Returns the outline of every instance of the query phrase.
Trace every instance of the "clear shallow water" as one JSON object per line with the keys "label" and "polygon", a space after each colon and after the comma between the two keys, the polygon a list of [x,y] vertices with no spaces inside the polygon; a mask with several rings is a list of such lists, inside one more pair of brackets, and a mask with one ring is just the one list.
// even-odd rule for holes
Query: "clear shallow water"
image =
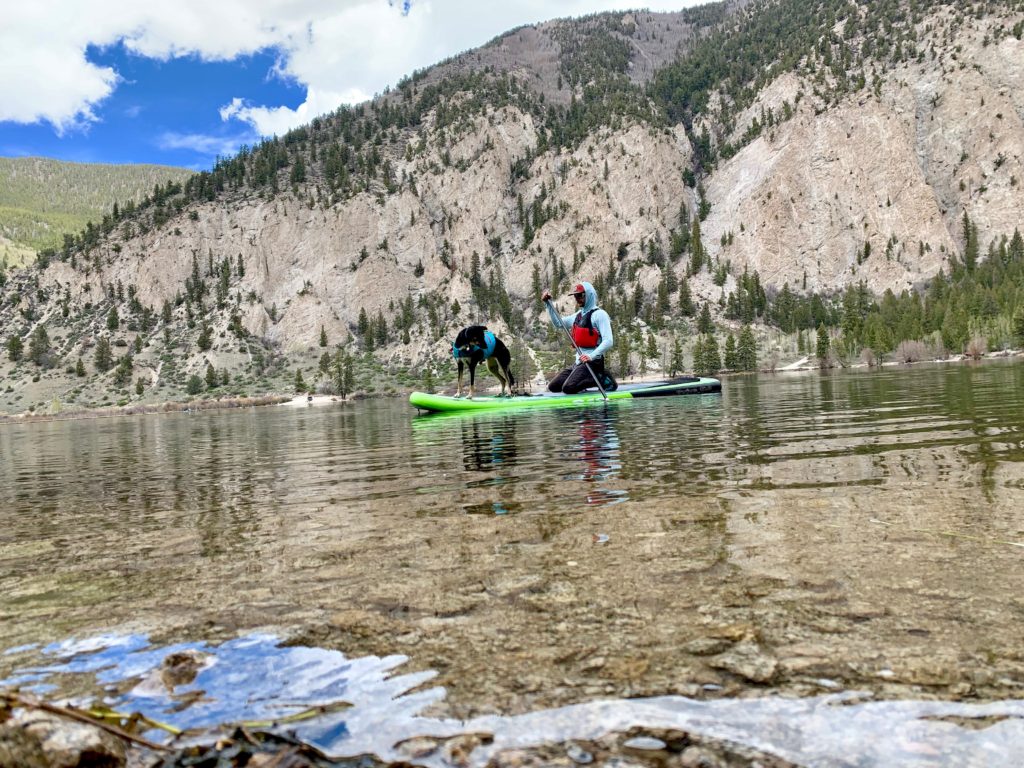
{"label": "clear shallow water", "polygon": [[[595,740],[609,734],[673,729],[740,744],[807,766],[868,765],[891,766],[1017,766],[1024,732],[1024,701],[969,704],[938,702],[875,702],[856,692],[798,699],[773,697],[744,700],[701,701],[679,696],[600,701],[515,716],[482,716],[463,722],[423,716],[422,710],[445,695],[440,688],[421,688],[432,674],[391,674],[405,657],[349,659],[339,652],[305,647],[281,647],[272,636],[252,635],[221,644],[191,643],[156,649],[138,635],[99,637],[87,642],[64,642],[44,649],[51,664],[26,670],[17,678],[1,682],[45,694],[49,677],[90,673],[109,690],[104,701],[118,712],[138,712],[181,729],[203,729],[230,722],[279,719],[314,707],[346,702],[352,706],[314,719],[279,727],[337,758],[373,754],[385,760],[409,760],[409,744],[416,743],[415,764],[448,767],[443,749],[423,749],[424,740],[444,741],[460,735],[487,734],[494,740],[473,750],[469,764],[482,767],[503,750]],[[161,685],[153,671],[167,655],[186,651],[202,653],[207,664],[191,681],[169,688]],[[124,693],[109,693],[126,681],[137,683]],[[180,702],[195,693],[196,702],[183,709]],[[163,732],[155,731],[147,735],[159,740]]]}
{"label": "clear shallow water", "polygon": [[[696,707],[743,706],[753,744],[772,712],[801,738],[807,764],[829,743],[824,731],[804,732],[809,706],[847,743],[867,739],[857,722],[887,723],[821,698],[822,693],[866,691],[898,708],[925,699],[994,701],[1012,708],[1024,695],[1020,632],[1024,611],[1024,364],[1004,363],[727,379],[723,395],[540,413],[417,418],[403,401],[0,426],[0,648],[32,646],[0,657],[0,677],[40,662],[44,645],[109,633],[146,633],[155,648],[230,641],[261,629],[351,660],[408,657],[398,676],[430,673],[445,696],[430,698],[424,716],[440,720],[529,716],[556,708],[584,727],[597,700],[682,695]],[[962,735],[972,745],[1022,749],[1016,718]],[[924,720],[928,740],[960,725]],[[743,700],[772,694],[802,698],[796,702]],[[385,705],[378,712],[386,721],[402,719]],[[60,690],[82,693],[87,687],[62,683]]]}

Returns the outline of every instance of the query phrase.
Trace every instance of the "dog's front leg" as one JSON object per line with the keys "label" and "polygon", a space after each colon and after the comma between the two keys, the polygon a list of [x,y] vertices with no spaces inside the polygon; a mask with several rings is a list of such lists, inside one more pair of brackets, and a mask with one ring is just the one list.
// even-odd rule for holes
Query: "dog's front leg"
{"label": "dog's front leg", "polygon": [[463,375],[464,371],[464,364],[461,359],[457,359],[458,379],[457,387],[457,391],[455,395],[456,398],[461,398],[462,396]]}

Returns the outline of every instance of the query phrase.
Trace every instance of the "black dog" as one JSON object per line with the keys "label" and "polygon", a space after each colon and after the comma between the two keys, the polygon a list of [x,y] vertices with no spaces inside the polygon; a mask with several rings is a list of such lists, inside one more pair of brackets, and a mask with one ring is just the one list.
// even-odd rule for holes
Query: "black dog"
{"label": "black dog", "polygon": [[475,369],[481,362],[485,362],[489,370],[501,382],[501,392],[499,396],[506,396],[506,386],[508,390],[508,396],[512,396],[515,379],[510,369],[511,357],[509,350],[497,337],[484,326],[475,325],[464,328],[459,332],[452,346],[452,352],[458,366],[458,385],[456,397],[461,397],[462,391],[464,366],[468,363],[470,377],[469,398],[475,395]]}

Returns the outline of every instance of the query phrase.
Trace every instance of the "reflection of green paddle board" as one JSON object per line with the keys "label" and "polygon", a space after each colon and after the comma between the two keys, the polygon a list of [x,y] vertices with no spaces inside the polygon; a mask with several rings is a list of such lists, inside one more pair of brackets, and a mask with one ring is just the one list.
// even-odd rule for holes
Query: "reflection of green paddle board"
{"label": "reflection of green paddle board", "polygon": [[[601,393],[594,389],[572,395],[549,393],[531,396],[503,397],[490,396],[473,398],[456,398],[451,396],[414,392],[410,396],[410,403],[419,409],[434,412],[474,411],[584,405],[604,402]],[[695,394],[721,393],[720,381],[713,378],[683,377],[672,380],[621,386],[615,391],[606,393],[609,401],[614,400]]]}

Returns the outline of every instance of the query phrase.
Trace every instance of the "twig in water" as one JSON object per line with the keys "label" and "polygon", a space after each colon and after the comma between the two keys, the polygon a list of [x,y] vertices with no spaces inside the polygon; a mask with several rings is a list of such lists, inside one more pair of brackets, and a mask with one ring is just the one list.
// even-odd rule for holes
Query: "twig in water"
{"label": "twig in water", "polygon": [[154,751],[171,752],[172,749],[127,732],[122,729],[107,723],[73,707],[61,707],[18,694],[4,693],[0,695],[11,706],[43,711],[83,723],[94,726],[128,742],[134,743]]}

